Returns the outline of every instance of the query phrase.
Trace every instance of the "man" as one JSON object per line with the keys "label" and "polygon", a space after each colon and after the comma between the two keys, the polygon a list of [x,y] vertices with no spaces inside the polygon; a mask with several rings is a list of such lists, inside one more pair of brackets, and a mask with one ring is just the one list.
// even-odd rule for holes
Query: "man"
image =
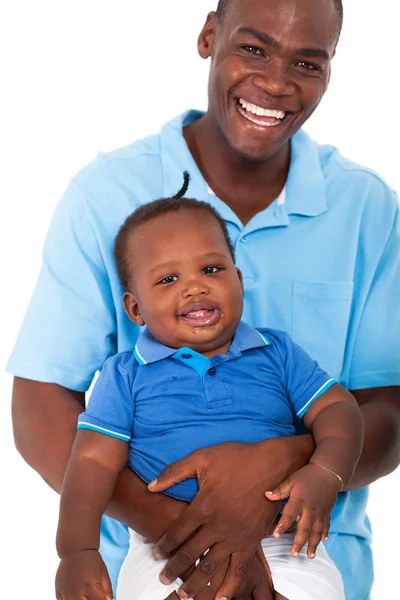
{"label": "man", "polygon": [[[369,525],[365,516],[366,486],[398,465],[400,440],[400,317],[396,299],[400,297],[400,239],[398,206],[394,195],[376,175],[345,160],[333,148],[319,148],[299,129],[319,104],[329,83],[330,67],[341,28],[341,3],[337,0],[232,0],[219,3],[217,12],[209,15],[199,38],[199,54],[211,60],[208,112],[204,115],[190,112],[164,127],[161,134],[99,159],[73,180],[55,214],[45,246],[43,269],[8,369],[16,375],[13,397],[14,426],[17,446],[24,457],[55,490],[59,491],[73,440],[78,415],[83,409],[85,392],[107,356],[132,346],[138,333],[123,315],[118,281],[111,253],[113,240],[122,221],[139,203],[172,195],[179,188],[183,170],[191,172],[190,196],[210,201],[227,221],[246,288],[244,319],[254,325],[286,329],[329,373],[352,391],[362,408],[366,429],[364,451],[350,487],[353,491],[341,495],[334,513],[328,549],[344,576],[347,599],[368,599],[372,578]],[[168,498],[148,492],[142,482],[126,470],[121,477],[108,513],[156,542],[171,524],[158,546],[160,554],[169,553],[183,544],[163,573],[164,581],[183,573],[206,548],[214,546],[214,563],[205,558],[184,585],[187,593],[200,599],[232,597],[247,572],[241,593],[257,598],[256,584],[263,572],[252,553],[265,528],[271,525],[276,508],[252,493],[252,483],[264,479],[267,489],[306,463],[312,451],[312,438],[306,434],[292,440],[270,440],[268,453],[256,446],[232,452],[227,448],[212,448],[196,455],[174,470],[201,474],[202,490],[180,521],[179,516],[186,507]],[[126,529],[110,521],[102,549],[115,576],[127,544]],[[222,570],[228,576],[220,589]],[[220,563],[226,565],[212,578]],[[211,580],[210,588],[197,594]]]}

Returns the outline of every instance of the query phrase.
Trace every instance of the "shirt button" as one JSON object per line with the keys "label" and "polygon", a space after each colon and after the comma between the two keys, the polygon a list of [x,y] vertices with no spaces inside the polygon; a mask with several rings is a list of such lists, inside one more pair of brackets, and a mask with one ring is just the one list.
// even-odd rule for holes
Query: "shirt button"
{"label": "shirt button", "polygon": [[210,376],[214,376],[216,373],[216,369],[217,368],[213,367],[209,369],[208,372],[208,373]]}
{"label": "shirt button", "polygon": [[190,354],[184,353],[186,354],[182,354],[182,358],[186,359],[190,359],[192,355]]}
{"label": "shirt button", "polygon": [[243,236],[240,240],[241,243],[247,243],[248,239],[248,237],[247,236]]}

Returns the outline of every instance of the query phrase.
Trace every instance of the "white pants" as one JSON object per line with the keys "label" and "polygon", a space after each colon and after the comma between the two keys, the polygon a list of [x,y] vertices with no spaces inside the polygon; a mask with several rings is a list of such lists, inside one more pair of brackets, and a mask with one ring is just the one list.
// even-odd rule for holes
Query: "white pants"
{"label": "white pants", "polygon": [[[264,553],[271,570],[275,590],[290,600],[345,600],[343,585],[341,575],[328,555],[323,543],[319,545],[315,559],[307,559],[305,547],[297,558],[290,556],[290,550],[293,542],[294,534],[285,534],[279,539],[267,538],[262,541]],[[121,569],[116,596],[117,600],[162,600],[179,588],[179,580],[168,586],[163,585],[159,580],[159,575],[166,561],[159,561],[154,558],[153,553],[154,545],[131,530],[130,549]]]}

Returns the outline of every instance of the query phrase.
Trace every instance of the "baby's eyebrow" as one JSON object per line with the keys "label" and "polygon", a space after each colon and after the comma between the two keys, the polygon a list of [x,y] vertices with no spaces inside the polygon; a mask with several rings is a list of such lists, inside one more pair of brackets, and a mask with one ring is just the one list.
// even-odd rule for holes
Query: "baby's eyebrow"
{"label": "baby's eyebrow", "polygon": [[161,269],[167,268],[171,268],[179,264],[179,261],[175,260],[164,263],[160,263],[154,266],[153,268],[149,269],[148,273],[150,274]]}
{"label": "baby's eyebrow", "polygon": [[[148,273],[151,274],[162,269],[170,269],[176,267],[181,264],[182,261],[177,260],[173,260],[165,263],[160,263],[149,269]],[[208,259],[215,258],[228,260],[229,256],[223,253],[217,252],[209,252],[197,255],[193,259]]]}
{"label": "baby's eyebrow", "polygon": [[208,258],[208,257],[212,258],[214,257],[219,258],[223,258],[225,259],[229,257],[226,254],[218,252],[210,252],[200,255],[197,257],[195,258]]}

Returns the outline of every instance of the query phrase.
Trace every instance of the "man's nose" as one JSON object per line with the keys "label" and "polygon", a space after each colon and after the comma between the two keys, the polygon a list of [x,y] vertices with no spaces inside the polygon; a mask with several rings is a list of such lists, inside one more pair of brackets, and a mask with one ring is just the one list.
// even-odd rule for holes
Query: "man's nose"
{"label": "man's nose", "polygon": [[261,71],[253,75],[252,80],[253,85],[271,96],[292,96],[296,90],[296,86],[293,81],[289,66],[280,62],[271,60],[271,62]]}

